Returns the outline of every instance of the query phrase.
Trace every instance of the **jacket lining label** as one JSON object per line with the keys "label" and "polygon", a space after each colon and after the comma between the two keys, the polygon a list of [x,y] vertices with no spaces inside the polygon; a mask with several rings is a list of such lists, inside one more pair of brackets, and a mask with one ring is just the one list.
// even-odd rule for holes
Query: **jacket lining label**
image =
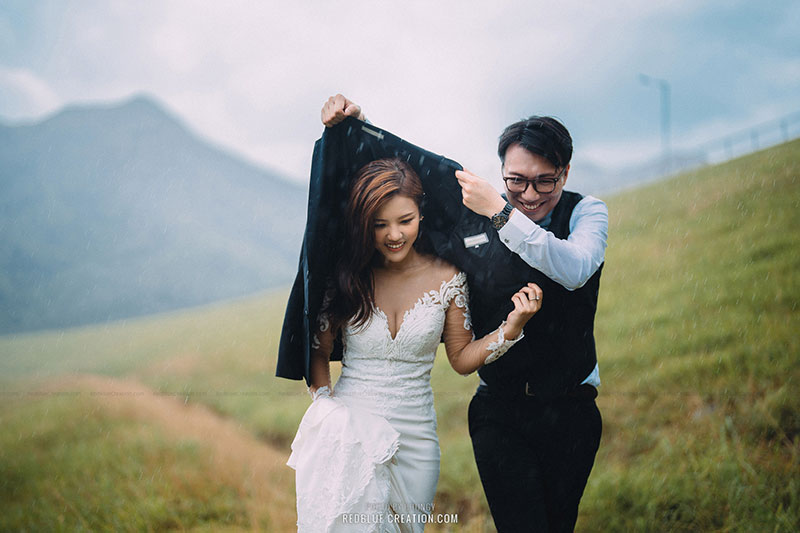
{"label": "jacket lining label", "polygon": [[365,126],[361,126],[363,131],[376,137],[380,140],[383,140],[384,136],[381,132],[373,130]]}

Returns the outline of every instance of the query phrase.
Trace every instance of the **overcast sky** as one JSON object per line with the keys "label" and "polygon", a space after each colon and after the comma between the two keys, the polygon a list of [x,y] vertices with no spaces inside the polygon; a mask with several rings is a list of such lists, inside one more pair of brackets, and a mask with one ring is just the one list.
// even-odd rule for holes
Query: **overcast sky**
{"label": "overcast sky", "polygon": [[497,174],[496,140],[504,125],[532,114],[553,114],[563,121],[575,137],[575,161],[613,167],[654,157],[660,151],[659,90],[640,83],[640,72],[670,81],[673,146],[686,147],[800,110],[800,2],[789,0],[761,2],[731,0],[567,2],[519,1],[311,1],[307,2],[223,1],[3,0],[0,4],[0,116],[6,123],[40,118],[69,103],[119,100],[141,92],[154,96],[201,135],[300,181],[307,180],[313,143],[322,131],[318,113],[326,97],[339,91],[360,104],[373,122],[419,145],[452,158],[486,177]]}

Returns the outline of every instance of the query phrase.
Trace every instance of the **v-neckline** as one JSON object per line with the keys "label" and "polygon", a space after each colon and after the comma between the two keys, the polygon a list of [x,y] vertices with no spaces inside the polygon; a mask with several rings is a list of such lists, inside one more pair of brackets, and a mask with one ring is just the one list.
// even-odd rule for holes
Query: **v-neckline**
{"label": "v-neckline", "polygon": [[425,293],[416,300],[412,307],[404,311],[402,318],[396,332],[393,337],[389,324],[387,315],[379,306],[375,305],[377,313],[382,317],[386,332],[392,342],[396,341],[405,324],[408,317],[423,301],[425,296],[437,290],[433,289]]}
{"label": "v-neckline", "polygon": [[438,289],[432,289],[423,293],[410,308],[404,311],[401,321],[394,335],[393,336],[389,326],[388,317],[387,315],[377,304],[375,305],[376,313],[382,317],[386,332],[388,335],[391,342],[395,342],[398,338],[408,318],[412,312],[416,310],[419,305],[424,301],[426,296],[431,295],[431,293],[438,293],[441,300],[441,294],[444,289],[444,287],[454,281],[459,276],[459,271],[448,280],[442,281]]}

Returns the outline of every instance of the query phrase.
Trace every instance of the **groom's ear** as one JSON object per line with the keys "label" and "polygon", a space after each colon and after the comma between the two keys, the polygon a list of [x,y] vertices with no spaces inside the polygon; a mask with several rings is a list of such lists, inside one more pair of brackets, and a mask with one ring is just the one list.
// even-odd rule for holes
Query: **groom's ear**
{"label": "groom's ear", "polygon": [[565,167],[564,173],[562,178],[563,182],[562,183],[562,187],[565,185],[567,180],[570,169],[570,164],[567,164],[566,169]]}

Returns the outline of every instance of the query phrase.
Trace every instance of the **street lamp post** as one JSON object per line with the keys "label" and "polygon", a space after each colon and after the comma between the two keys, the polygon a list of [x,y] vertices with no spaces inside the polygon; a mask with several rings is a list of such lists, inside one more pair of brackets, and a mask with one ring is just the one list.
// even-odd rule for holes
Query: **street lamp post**
{"label": "street lamp post", "polygon": [[657,85],[660,93],[661,111],[661,128],[662,150],[665,163],[665,167],[666,173],[671,172],[672,162],[670,124],[670,107],[671,89],[668,81],[643,74],[639,74],[639,78],[641,83],[647,86]]}

